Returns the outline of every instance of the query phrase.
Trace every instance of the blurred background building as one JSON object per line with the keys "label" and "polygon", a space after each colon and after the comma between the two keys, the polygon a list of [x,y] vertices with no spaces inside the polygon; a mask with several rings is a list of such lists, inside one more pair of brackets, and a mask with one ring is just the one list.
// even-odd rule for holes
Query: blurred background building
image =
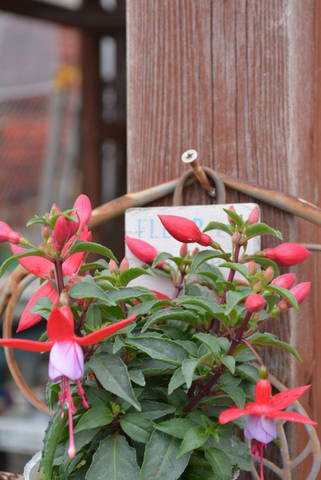
{"label": "blurred background building", "polygon": [[[49,1],[31,0],[0,0],[0,217],[22,233],[28,219],[36,213],[45,213],[54,201],[63,209],[69,207],[80,192],[88,193],[95,207],[124,193],[126,188],[126,129],[125,16],[124,0],[53,0]],[[40,447],[43,430],[47,420],[24,403],[15,387],[4,382],[8,377],[2,350],[0,356],[0,453],[0,470],[20,471],[26,458]],[[122,220],[116,220],[94,232],[97,240],[105,242],[118,256],[122,256]],[[21,355],[24,373],[33,387],[43,386],[46,381],[46,361],[39,363],[39,356]],[[8,254],[6,247],[0,245],[0,261]],[[27,333],[37,337],[37,331]],[[21,414],[25,419],[22,423]]]}

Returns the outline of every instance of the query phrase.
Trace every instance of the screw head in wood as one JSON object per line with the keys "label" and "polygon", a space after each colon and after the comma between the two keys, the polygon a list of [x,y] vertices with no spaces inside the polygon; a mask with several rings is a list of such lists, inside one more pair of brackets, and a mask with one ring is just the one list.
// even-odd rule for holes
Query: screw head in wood
{"label": "screw head in wood", "polygon": [[194,162],[198,159],[198,152],[194,149],[189,149],[184,152],[181,157],[182,162],[188,164]]}

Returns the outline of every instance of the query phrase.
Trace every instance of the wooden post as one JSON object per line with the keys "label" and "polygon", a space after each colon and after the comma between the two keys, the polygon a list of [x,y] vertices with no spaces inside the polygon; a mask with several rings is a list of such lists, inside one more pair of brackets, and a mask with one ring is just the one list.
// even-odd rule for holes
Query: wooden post
{"label": "wooden post", "polygon": [[[321,168],[319,158],[321,149],[320,66],[321,35],[320,31],[321,3],[317,0],[272,0],[266,1],[246,0],[127,0],[128,62],[128,190],[132,191],[151,186],[178,176],[185,170],[180,161],[181,152],[189,148],[196,148],[204,165],[260,185],[298,196],[320,205]],[[320,272],[321,253],[313,253],[303,268],[293,268],[300,280],[312,280],[314,290],[298,316],[296,312],[275,322],[272,328],[281,338],[296,343],[304,361],[299,364],[287,355],[274,349],[269,353],[268,363],[273,373],[289,386],[313,382],[313,386],[306,406],[315,419],[321,424],[320,372],[321,368],[321,324],[318,300],[321,296]],[[282,230],[286,241],[321,242],[320,228],[262,204],[263,220]],[[250,200],[229,191],[228,202]],[[199,196],[195,194],[192,200],[199,201]]]}

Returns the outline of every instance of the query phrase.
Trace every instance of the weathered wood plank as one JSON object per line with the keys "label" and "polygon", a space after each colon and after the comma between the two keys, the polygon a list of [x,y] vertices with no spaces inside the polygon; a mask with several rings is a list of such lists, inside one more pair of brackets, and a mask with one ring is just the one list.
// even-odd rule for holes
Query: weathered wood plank
{"label": "weathered wood plank", "polygon": [[[175,177],[185,171],[179,160],[182,152],[188,148],[196,148],[204,165],[263,186],[301,197],[320,205],[321,155],[321,35],[320,31],[321,3],[317,0],[308,0],[303,2],[280,0],[259,1],[253,0],[159,0],[155,2],[147,0],[127,0],[128,56],[128,190],[133,191],[151,186]],[[271,370],[289,385],[313,382],[313,390],[306,404],[315,419],[321,421],[320,376],[318,372],[321,359],[318,301],[321,291],[319,278],[321,254],[313,253],[304,267],[292,268],[302,280],[311,279],[314,283],[313,293],[305,304],[300,315],[295,314],[274,323],[273,328],[281,337],[296,342],[304,360],[300,366],[284,354],[274,351],[267,355]],[[284,238],[289,241],[321,241],[321,229],[263,204],[263,220],[284,231]],[[189,198],[195,201],[210,201],[195,189]],[[230,190],[227,201],[249,199]]]}

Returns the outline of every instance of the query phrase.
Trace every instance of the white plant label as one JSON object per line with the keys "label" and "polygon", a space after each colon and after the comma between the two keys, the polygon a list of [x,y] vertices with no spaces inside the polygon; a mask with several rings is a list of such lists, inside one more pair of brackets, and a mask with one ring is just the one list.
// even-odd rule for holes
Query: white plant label
{"label": "white plant label", "polygon": [[[155,247],[158,252],[168,252],[175,256],[179,256],[179,250],[182,244],[169,235],[158,218],[158,215],[178,215],[189,219],[196,223],[198,227],[202,230],[212,221],[228,223],[227,216],[223,209],[229,209],[232,204],[211,204],[213,205],[189,206],[166,206],[135,208],[128,209],[125,214],[125,235],[146,241]],[[131,283],[148,287],[150,289],[157,290],[170,296],[174,293],[174,289],[170,281],[160,276],[154,277],[147,275],[139,278]],[[213,241],[218,242],[224,250],[231,251],[231,237],[226,233],[220,230],[212,230],[207,232],[213,239]],[[237,213],[247,219],[250,213],[257,205],[253,203],[237,203],[233,205]],[[253,254],[260,250],[261,246],[260,237],[254,237],[248,243],[246,252],[249,255]],[[131,267],[139,266],[143,263],[135,257],[126,245],[125,254]],[[187,249],[191,252],[197,246],[201,251],[210,247],[204,247],[195,243],[189,243]],[[217,264],[223,261],[216,258],[210,262]]]}

